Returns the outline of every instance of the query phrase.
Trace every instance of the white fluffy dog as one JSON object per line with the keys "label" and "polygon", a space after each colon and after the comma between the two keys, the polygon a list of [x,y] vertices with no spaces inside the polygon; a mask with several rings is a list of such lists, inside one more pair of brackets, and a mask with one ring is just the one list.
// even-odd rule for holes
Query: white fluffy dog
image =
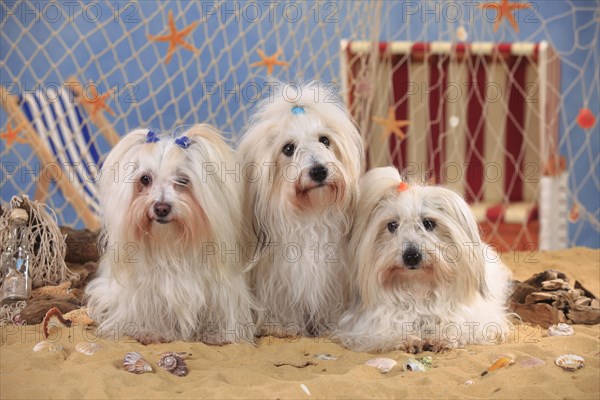
{"label": "white fluffy dog", "polygon": [[262,101],[252,118],[250,127],[241,142],[238,150],[244,172],[245,191],[244,198],[245,228],[249,251],[252,285],[260,308],[258,322],[262,334],[280,336],[295,335],[320,335],[331,331],[336,327],[344,307],[347,294],[347,239],[351,228],[353,209],[356,201],[358,180],[362,169],[363,149],[360,135],[351,117],[342,105],[336,93],[326,89],[321,85],[312,83],[301,87],[279,85],[275,94]]}
{"label": "white fluffy dog", "polygon": [[103,222],[102,243],[104,250],[97,277],[87,287],[89,315],[98,323],[100,334],[129,335],[144,343],[179,340],[199,340],[213,344],[253,340],[254,326],[252,322],[251,297],[242,272],[238,239],[241,216],[240,187],[235,178],[228,179],[215,171],[221,168],[234,169],[233,153],[216,130],[207,125],[195,125],[181,137],[161,136],[145,129],[138,129],[125,136],[108,155],[103,167],[100,188]]}
{"label": "white fluffy dog", "polygon": [[501,341],[507,337],[509,328],[505,306],[510,278],[509,270],[500,262],[497,254],[481,242],[477,224],[468,205],[458,194],[442,187],[414,185],[403,182],[396,168],[388,167],[371,170],[361,179],[359,200],[350,245],[352,262],[353,304],[342,320],[340,332],[337,336],[343,345],[357,351],[385,351],[400,349],[410,352],[426,350],[438,351],[471,343],[483,344]]}

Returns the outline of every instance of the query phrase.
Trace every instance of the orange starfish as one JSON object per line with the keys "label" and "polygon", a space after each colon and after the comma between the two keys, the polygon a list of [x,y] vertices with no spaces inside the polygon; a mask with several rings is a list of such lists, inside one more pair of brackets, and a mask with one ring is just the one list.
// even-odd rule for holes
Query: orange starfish
{"label": "orange starfish", "polygon": [[22,122],[13,129],[9,121],[7,124],[7,129],[5,133],[0,133],[0,137],[6,141],[8,147],[12,146],[13,142],[22,143],[26,143],[25,139],[19,136],[20,131],[24,128],[24,122]]}
{"label": "orange starfish", "polygon": [[184,41],[184,37],[197,27],[197,23],[196,21],[179,31],[176,29],[172,10],[170,10],[168,16],[168,22],[170,30],[169,34],[159,36],[147,35],[148,39],[157,42],[169,42],[169,45],[165,61],[166,65],[170,63],[173,54],[178,45],[179,45],[188,50],[193,52],[198,50],[192,45]]}
{"label": "orange starfish", "polygon": [[106,110],[111,116],[115,116],[115,112],[105,103],[105,100],[112,94],[112,90],[106,91],[108,92],[100,96],[99,97],[96,85],[92,82],[90,82],[89,87],[89,91],[92,96],[93,97],[89,97],[84,94],[82,97],[82,101],[92,106],[91,116],[94,117],[99,111]]}
{"label": "orange starfish", "polygon": [[270,56],[266,56],[265,52],[258,48],[257,51],[262,60],[249,65],[252,67],[259,66],[265,66],[267,69],[267,74],[270,75],[272,74],[275,65],[282,66],[289,66],[289,63],[281,60],[276,60],[282,53],[281,49],[277,50],[277,52]]}
{"label": "orange starfish", "polygon": [[518,23],[514,17],[511,11],[522,9],[531,8],[531,3],[512,3],[507,0],[502,0],[501,3],[489,2],[491,3],[485,3],[479,6],[480,8],[485,9],[495,9],[497,13],[496,18],[494,24],[494,32],[497,31],[502,19],[506,17],[515,31],[515,32],[519,32],[519,27]]}
{"label": "orange starfish", "polygon": [[405,120],[396,120],[394,107],[390,105],[387,118],[376,117],[372,117],[372,120],[376,123],[384,127],[384,135],[383,140],[386,140],[392,133],[401,140],[405,139],[406,135],[401,128],[405,127],[409,125],[409,121]]}

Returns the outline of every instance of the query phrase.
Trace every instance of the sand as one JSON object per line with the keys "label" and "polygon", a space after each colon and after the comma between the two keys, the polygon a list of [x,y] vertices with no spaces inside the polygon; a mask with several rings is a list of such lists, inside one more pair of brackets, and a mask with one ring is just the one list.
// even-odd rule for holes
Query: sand
{"label": "sand", "polygon": [[[0,350],[0,398],[282,398],[308,399],[313,398],[441,398],[548,399],[552,398],[595,399],[600,398],[600,326],[576,325],[574,337],[546,337],[543,328],[520,324],[513,332],[508,343],[492,346],[472,346],[439,354],[423,353],[433,357],[433,368],[425,372],[404,372],[401,365],[411,356],[398,351],[383,354],[353,353],[323,338],[276,339],[269,337],[261,339],[256,347],[248,345],[208,346],[201,343],[174,343],[144,346],[132,340],[99,340],[103,348],[92,357],[75,352],[75,343],[97,339],[82,327],[63,328],[57,341],[65,348],[63,353],[32,352],[33,345],[42,338],[40,326],[2,328]],[[580,248],[562,251],[533,253],[507,253],[502,257],[520,281],[547,268],[558,269],[579,280],[597,296],[600,292],[600,251]],[[166,351],[185,351],[194,354],[187,362],[190,371],[187,377],[176,377],[155,366],[160,353]],[[129,351],[139,351],[150,361],[155,370],[151,373],[136,375],[124,371],[121,366],[123,355]],[[585,367],[575,372],[564,371],[553,363],[558,355],[571,353],[581,355],[586,361]],[[374,357],[388,357],[398,361],[398,365],[385,375],[363,363]],[[480,377],[480,373],[492,364],[496,358],[508,354],[515,356],[515,364]],[[546,364],[528,369],[521,364],[532,357],[542,359]],[[337,360],[317,360],[314,354],[327,353],[337,356]],[[302,391],[301,384],[307,385],[310,395]],[[466,380],[473,380],[473,385],[463,385]]]}

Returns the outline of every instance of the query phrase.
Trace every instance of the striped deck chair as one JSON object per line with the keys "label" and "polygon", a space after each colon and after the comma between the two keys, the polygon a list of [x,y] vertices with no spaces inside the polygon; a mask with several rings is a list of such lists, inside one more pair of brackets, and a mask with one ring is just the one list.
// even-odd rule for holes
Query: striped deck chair
{"label": "striped deck chair", "polygon": [[43,94],[39,92],[29,92],[20,96],[9,93],[2,87],[2,98],[6,100],[3,104],[9,117],[13,119],[15,124],[23,127],[26,142],[30,145],[43,166],[38,177],[35,200],[44,201],[49,191],[49,185],[54,180],[66,199],[73,207],[87,228],[93,230],[99,229],[99,202],[97,194],[96,181],[103,156],[97,145],[90,121],[100,129],[110,146],[114,146],[118,142],[119,137],[101,113],[92,113],[89,105],[78,100],[82,94],[81,86],[70,78],[69,84],[59,90],[49,89]]}
{"label": "striped deck chair", "polygon": [[[393,164],[402,171],[419,176],[432,176],[436,181],[464,195],[482,227],[500,227],[506,224],[537,224],[541,177],[548,160],[558,160],[558,105],[560,82],[560,62],[555,52],[545,43],[473,43],[469,44],[445,42],[385,42],[373,45],[369,42],[342,42],[342,66],[348,104],[363,131],[370,133],[365,138],[368,145],[367,156],[371,167]],[[389,106],[396,120],[409,122],[402,138],[393,135],[382,141],[382,128],[371,122],[374,116],[387,116]],[[364,94],[366,81],[375,86],[367,89],[379,95],[370,97]],[[562,233],[566,239],[566,221]]]}

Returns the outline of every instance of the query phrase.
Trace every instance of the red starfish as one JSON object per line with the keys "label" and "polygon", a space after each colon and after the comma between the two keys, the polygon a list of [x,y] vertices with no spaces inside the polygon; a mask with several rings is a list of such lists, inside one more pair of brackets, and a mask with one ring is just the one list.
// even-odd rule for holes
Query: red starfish
{"label": "red starfish", "polygon": [[485,3],[479,6],[480,8],[485,9],[495,9],[497,13],[496,18],[494,24],[494,32],[497,31],[502,19],[506,17],[515,31],[519,33],[519,26],[511,11],[515,10],[524,9],[532,7],[530,3],[510,3],[509,0],[502,0],[501,3],[489,2],[491,3]]}
{"label": "red starfish", "polygon": [[89,92],[91,92],[92,96],[91,98],[87,96],[82,96],[82,101],[91,105],[92,107],[91,116],[94,117],[99,111],[106,110],[111,116],[115,116],[114,112],[104,101],[112,94],[112,90],[106,91],[108,92],[100,96],[98,94],[96,86],[94,83],[90,83],[89,88]]}
{"label": "red starfish", "polygon": [[252,67],[259,66],[265,66],[267,69],[267,75],[271,75],[273,71],[275,65],[282,66],[288,66],[290,63],[280,60],[276,59],[282,54],[282,50],[280,48],[277,52],[270,56],[266,56],[265,52],[258,48],[257,51],[262,60],[249,65]]}
{"label": "red starfish", "polygon": [[23,122],[18,125],[13,129],[9,121],[7,124],[7,129],[5,133],[0,133],[0,137],[6,141],[8,147],[12,146],[13,142],[22,143],[26,143],[25,139],[18,136],[20,132],[24,126]]}
{"label": "red starfish", "polygon": [[168,15],[170,32],[169,34],[159,36],[147,35],[148,39],[159,42],[170,42],[165,61],[166,65],[170,63],[173,54],[178,45],[179,45],[188,50],[193,52],[199,50],[190,44],[184,41],[184,36],[188,35],[197,26],[197,22],[192,23],[186,27],[179,31],[177,30],[174,19],[172,10],[170,10]]}

